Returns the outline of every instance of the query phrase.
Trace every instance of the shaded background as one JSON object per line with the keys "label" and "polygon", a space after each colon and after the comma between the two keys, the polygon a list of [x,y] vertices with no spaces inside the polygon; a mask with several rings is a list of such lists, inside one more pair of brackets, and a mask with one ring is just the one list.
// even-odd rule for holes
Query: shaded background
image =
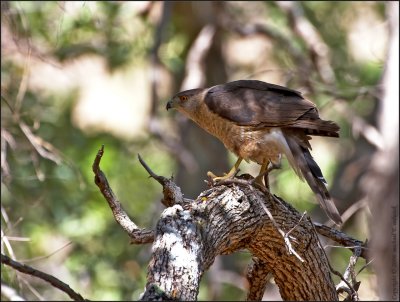
{"label": "shaded background", "polygon": [[[181,90],[209,86],[240,79],[257,79],[297,89],[318,105],[322,118],[335,121],[341,126],[340,139],[312,138],[313,155],[323,171],[336,205],[346,221],[342,229],[358,239],[365,240],[386,221],[389,227],[398,226],[398,215],[391,218],[374,217],[370,205],[387,208],[392,214],[398,211],[398,38],[396,54],[397,64],[388,63],[391,43],[398,34],[389,20],[398,20],[398,3],[364,2],[163,2],[148,1],[127,2],[41,2],[1,1],[1,209],[2,253],[58,277],[86,298],[94,300],[137,300],[144,287],[152,245],[129,245],[129,237],[116,225],[109,208],[93,181],[91,166],[98,149],[105,144],[105,154],[100,164],[114,191],[133,221],[141,227],[153,228],[163,208],[160,203],[161,186],[149,177],[137,160],[138,152],[157,175],[173,176],[187,198],[194,198],[208,186],[204,181],[208,170],[221,175],[236,160],[217,140],[178,114],[165,111],[166,100]],[[219,257],[202,279],[198,300],[241,300],[245,298],[245,271],[251,255],[244,251],[234,255]],[[398,232],[386,232],[376,250],[383,255],[396,255],[374,264],[360,258],[356,271],[367,265],[359,275],[361,300],[393,299],[393,288],[386,289],[379,277],[380,267],[398,265]],[[284,159],[282,170],[271,172],[270,181],[273,192],[291,203],[301,212],[306,211],[317,221],[326,222],[327,218],[315,203],[311,189],[297,178]],[[22,275],[2,266],[2,284],[13,287],[24,298],[38,300],[66,300],[65,294],[37,279]],[[351,252],[324,241],[334,269],[344,273]],[[397,66],[394,75],[386,76],[397,89],[385,108],[385,65]],[[378,151],[389,151],[385,156],[388,167],[395,167],[393,173],[372,173],[382,164],[370,165]],[[263,300],[281,299],[272,278]],[[256,176],[258,165],[243,163],[240,170]],[[398,286],[398,272],[392,273],[387,282]],[[372,194],[371,189],[380,185],[387,187],[380,193]],[[390,136],[382,134],[382,129],[390,129]]]}

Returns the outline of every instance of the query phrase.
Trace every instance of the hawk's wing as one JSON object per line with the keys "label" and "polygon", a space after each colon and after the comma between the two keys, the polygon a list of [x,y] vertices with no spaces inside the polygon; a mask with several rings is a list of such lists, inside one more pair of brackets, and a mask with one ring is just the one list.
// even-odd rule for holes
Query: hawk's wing
{"label": "hawk's wing", "polygon": [[204,102],[211,111],[220,116],[242,126],[265,127],[281,127],[302,128],[306,129],[306,133],[316,135],[333,136],[337,137],[339,128],[335,123],[328,121],[324,121],[320,119],[315,104],[303,98],[300,92],[281,86],[254,80],[241,80],[215,86],[210,88],[207,92],[204,98]]}

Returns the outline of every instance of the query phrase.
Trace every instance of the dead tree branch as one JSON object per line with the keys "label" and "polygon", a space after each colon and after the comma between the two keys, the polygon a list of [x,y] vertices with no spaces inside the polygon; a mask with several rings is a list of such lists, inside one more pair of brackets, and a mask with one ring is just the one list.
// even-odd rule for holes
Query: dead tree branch
{"label": "dead tree branch", "polygon": [[[217,255],[232,253],[240,249],[247,249],[269,267],[283,298],[289,300],[337,300],[335,287],[331,278],[328,261],[323,250],[319,248],[317,235],[313,230],[313,226],[306,220],[301,221],[301,215],[292,207],[286,203],[251,187],[233,184],[215,187],[184,208],[179,204],[164,210],[157,225],[152,258],[150,262],[146,290],[142,298],[148,297],[147,292],[155,286],[169,299],[192,300],[196,299],[201,276],[212,263]],[[287,249],[287,244],[262,207],[263,202],[279,227],[286,233],[291,230],[291,245],[303,262]],[[249,297],[257,296],[256,292],[249,292]],[[253,288],[260,292],[260,285]]]}
{"label": "dead tree branch", "polygon": [[55,277],[26,265],[13,260],[5,255],[1,254],[1,263],[9,266],[22,273],[34,276],[43,280],[49,283],[53,286],[59,289],[64,292],[75,301],[89,301],[84,299],[80,294],[71,289],[69,285],[56,278]]}
{"label": "dead tree branch", "polygon": [[169,207],[174,205],[175,204],[183,204],[184,200],[183,195],[180,188],[172,181],[172,177],[171,179],[167,179],[166,177],[156,175],[148,166],[143,160],[139,154],[138,153],[138,158],[143,167],[144,167],[151,177],[153,178],[163,186],[163,190],[164,198],[160,201],[167,207]]}
{"label": "dead tree branch", "polygon": [[[152,256],[148,268],[147,284],[140,300],[196,300],[202,275],[212,264],[217,256],[227,254],[246,249],[253,255],[253,263],[247,275],[247,279],[249,283],[248,300],[256,300],[261,299],[269,278],[273,277],[280,290],[282,298],[286,300],[338,300],[337,292],[330,273],[341,275],[332,269],[324,250],[318,239],[318,233],[359,252],[358,256],[366,255],[364,243],[354,239],[341,232],[329,227],[313,223],[302,215],[288,203],[272,194],[266,189],[253,186],[251,181],[237,178],[220,183],[201,193],[196,200],[184,199],[181,190],[172,180],[155,174],[139,155],[139,160],[148,173],[163,186],[164,198],[162,203],[168,207],[163,211],[154,231],[144,231],[147,237],[136,237],[136,243],[144,243],[143,238],[153,239]],[[109,187],[104,175],[98,167],[103,151],[102,147],[96,157],[93,167],[96,177],[96,182],[109,204],[118,223],[130,234],[133,227],[137,233],[141,232],[125,213]],[[354,298],[354,283],[351,278],[350,283],[346,280],[344,282],[352,291]]]}
{"label": "dead tree branch", "polygon": [[104,173],[100,169],[99,165],[104,152],[104,144],[97,154],[93,164],[92,169],[95,174],[95,183],[99,188],[104,197],[108,203],[112,211],[114,217],[117,222],[128,234],[131,238],[131,242],[139,244],[148,243],[152,242],[154,238],[154,232],[151,230],[140,229],[129,217],[125,211],[110,187]]}
{"label": "dead tree branch", "polygon": [[[350,300],[353,301],[359,301],[359,299],[357,291],[360,284],[360,282],[357,282],[356,279],[355,267],[357,260],[361,253],[361,248],[359,247],[357,248],[356,248],[353,254],[350,258],[348,267],[347,267],[343,276],[344,280],[341,281],[336,287],[338,293],[345,292],[347,293]],[[349,289],[348,283],[352,286]]]}
{"label": "dead tree branch", "polygon": [[343,246],[351,249],[354,253],[356,249],[360,248],[360,254],[359,256],[365,259],[368,259],[368,247],[367,242],[363,242],[359,240],[355,239],[344,233],[331,227],[323,225],[319,223],[313,222],[317,232],[321,235],[330,239]]}

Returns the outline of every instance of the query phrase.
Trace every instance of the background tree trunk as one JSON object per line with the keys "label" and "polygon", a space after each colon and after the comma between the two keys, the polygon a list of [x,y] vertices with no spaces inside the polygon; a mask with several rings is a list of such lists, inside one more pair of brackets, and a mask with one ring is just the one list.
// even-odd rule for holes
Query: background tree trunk
{"label": "background tree trunk", "polygon": [[390,29],[390,41],[384,75],[382,82],[382,92],[379,105],[379,129],[385,144],[374,154],[369,171],[364,180],[364,188],[368,195],[372,213],[371,222],[371,234],[372,238],[371,245],[374,261],[373,265],[377,273],[379,297],[383,300],[399,301],[399,196],[399,98],[399,2],[390,2],[386,5]]}

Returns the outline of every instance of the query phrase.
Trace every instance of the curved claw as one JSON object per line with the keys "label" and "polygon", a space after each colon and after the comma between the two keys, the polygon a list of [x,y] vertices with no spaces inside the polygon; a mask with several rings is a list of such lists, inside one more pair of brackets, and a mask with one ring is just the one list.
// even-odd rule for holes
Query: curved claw
{"label": "curved claw", "polygon": [[243,159],[239,157],[235,164],[228,173],[223,176],[217,176],[213,173],[209,171],[208,173],[207,171],[207,176],[211,177],[214,182],[221,181],[229,179],[232,179],[236,174],[238,170],[238,168],[242,160]]}
{"label": "curved claw", "polygon": [[207,172],[207,176],[212,178],[213,181],[216,182],[225,180],[230,179],[231,179],[235,176],[236,172],[236,170],[234,170],[234,173],[230,173],[223,175],[225,176],[216,176],[213,172],[209,171]]}
{"label": "curved claw", "polygon": [[209,171],[207,172],[207,176],[213,179],[218,178],[213,172]]}

